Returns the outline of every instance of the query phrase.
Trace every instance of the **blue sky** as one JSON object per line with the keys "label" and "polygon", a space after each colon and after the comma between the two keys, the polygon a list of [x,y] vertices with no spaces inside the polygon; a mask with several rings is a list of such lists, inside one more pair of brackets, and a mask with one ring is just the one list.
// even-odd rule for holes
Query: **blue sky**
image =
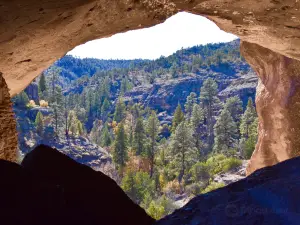
{"label": "blue sky", "polygon": [[114,35],[110,37],[91,41],[77,47],[72,50],[68,54],[78,57],[83,58],[89,57],[103,59],[135,59],[139,58],[144,59],[155,59],[161,56],[168,56],[180,49],[202,44],[212,43],[227,42],[231,41],[237,38],[236,36],[225,32],[219,29],[215,24],[204,17],[183,12],[181,12],[168,19],[163,23],[150,28],[131,31]]}

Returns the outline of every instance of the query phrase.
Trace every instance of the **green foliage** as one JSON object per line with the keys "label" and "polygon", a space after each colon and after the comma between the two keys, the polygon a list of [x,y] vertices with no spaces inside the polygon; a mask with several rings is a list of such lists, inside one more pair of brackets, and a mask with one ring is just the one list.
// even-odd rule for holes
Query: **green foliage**
{"label": "green foliage", "polygon": [[41,136],[43,133],[44,127],[43,116],[41,112],[39,110],[38,112],[35,119],[35,127],[36,125],[37,133]]}
{"label": "green foliage", "polygon": [[136,151],[136,155],[140,155],[145,154],[145,144],[146,136],[144,127],[144,123],[142,117],[138,117],[136,123],[134,130],[134,147]]}
{"label": "green foliage", "polygon": [[152,177],[154,171],[155,157],[157,149],[157,140],[159,132],[159,127],[160,123],[157,117],[157,115],[155,111],[151,111],[151,113],[148,119],[146,128],[146,132],[150,142],[149,145],[147,153],[147,156],[150,162],[150,176]]}
{"label": "green foliage", "polygon": [[128,159],[127,144],[127,134],[126,136],[124,125],[122,121],[118,126],[117,128],[116,135],[113,148],[113,158],[115,165],[116,163],[117,168],[120,172],[121,176],[123,174],[123,170],[125,166]]}
{"label": "green foliage", "polygon": [[184,114],[181,108],[181,106],[178,102],[178,105],[174,113],[173,119],[172,122],[172,133],[174,133],[177,127],[184,119]]}
{"label": "green foliage", "polygon": [[112,138],[110,132],[109,133],[107,122],[104,126],[104,127],[101,132],[101,146],[106,147],[110,146],[112,142]]}
{"label": "green foliage", "polygon": [[27,92],[22,91],[21,93],[14,97],[13,102],[14,100],[14,105],[21,108],[25,108],[29,102],[29,99],[27,94],[25,93]]}
{"label": "green foliage", "polygon": [[118,122],[118,123],[122,121],[125,117],[125,113],[126,107],[124,102],[122,98],[119,98],[116,105],[114,116],[114,121]]}
{"label": "green foliage", "polygon": [[142,172],[136,172],[128,171],[125,175],[122,181],[121,187],[132,200],[138,204],[142,203],[145,198],[149,198],[150,195],[153,199],[155,193],[154,190],[154,183],[152,179],[150,177],[148,173]]}
{"label": "green foliage", "polygon": [[162,205],[156,204],[153,200],[150,204],[149,208],[147,209],[147,213],[153,218],[157,220],[162,218],[165,213],[164,207]]}
{"label": "green foliage", "polygon": [[236,124],[231,116],[229,111],[225,108],[224,108],[218,118],[216,123],[214,127],[215,139],[214,151],[217,152],[222,152],[227,155],[227,151],[232,147],[233,147],[236,142],[237,132]]}
{"label": "green foliage", "polygon": [[256,111],[251,98],[249,98],[248,102],[247,107],[242,117],[240,126],[240,130],[242,137],[248,138],[249,136],[250,130],[250,126],[255,120],[257,116],[256,115]]}
{"label": "green foliage", "polygon": [[198,104],[194,104],[192,112],[191,120],[190,121],[194,132],[195,142],[195,146],[197,150],[198,159],[201,160],[204,156],[204,151],[203,153],[204,147],[203,141],[202,141],[206,134],[206,127],[204,123],[204,111]]}
{"label": "green foliage", "polygon": [[249,137],[247,138],[242,138],[241,140],[242,144],[242,151],[246,159],[250,159],[255,148],[257,140],[258,132],[258,118],[257,118],[253,121],[254,122],[250,124],[249,129]]}
{"label": "green foliage", "polygon": [[38,88],[39,88],[39,92],[43,93],[47,91],[47,85],[45,75],[46,74],[42,73],[40,78]]}
{"label": "green foliage", "polygon": [[217,183],[213,182],[211,183],[200,193],[204,194],[223,187],[226,185],[222,183]]}
{"label": "green foliage", "polygon": [[213,144],[213,129],[214,123],[213,118],[214,114],[214,110],[217,106],[219,104],[219,100],[217,96],[218,90],[218,86],[216,82],[212,78],[208,78],[208,79],[204,81],[202,88],[201,86],[200,95],[200,101],[204,108],[206,113],[207,123],[207,129],[208,137],[207,139],[208,147],[211,148]]}
{"label": "green foliage", "polygon": [[206,165],[209,169],[209,172],[211,177],[215,175],[220,173],[224,173],[241,165],[242,163],[242,161],[238,159],[231,157],[226,157],[225,155],[221,154],[216,154],[207,159],[206,164]]}
{"label": "green foliage", "polygon": [[183,120],[178,126],[175,131],[174,135],[172,137],[172,150],[173,158],[176,162],[176,167],[179,174],[178,179],[181,184],[182,179],[187,171],[189,170],[190,166],[193,162],[195,159],[195,145],[193,136],[193,132],[191,128],[187,122]]}
{"label": "green foliage", "polygon": [[239,122],[241,118],[242,112],[243,114],[243,109],[242,102],[238,96],[234,96],[227,99],[225,105],[224,104],[224,109],[227,109],[232,117],[234,121],[235,122]]}
{"label": "green foliage", "polygon": [[187,114],[187,117],[190,118],[192,114],[193,108],[193,107],[197,102],[197,97],[196,93],[192,92],[191,92],[189,96],[187,97],[185,105],[185,110]]}
{"label": "green foliage", "polygon": [[195,164],[194,164],[191,169],[192,178],[194,182],[208,182],[208,181],[210,178],[210,172],[211,168],[210,167],[207,163],[203,162],[199,162]]}

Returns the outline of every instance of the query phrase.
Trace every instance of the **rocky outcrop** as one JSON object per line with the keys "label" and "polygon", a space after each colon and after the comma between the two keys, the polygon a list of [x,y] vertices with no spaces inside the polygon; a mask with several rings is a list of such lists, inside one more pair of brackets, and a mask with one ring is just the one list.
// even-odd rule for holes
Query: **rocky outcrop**
{"label": "rocky outcrop", "polygon": [[160,225],[183,225],[205,224],[236,225],[244,224],[255,225],[267,225],[271,224],[280,225],[295,225],[299,224],[300,215],[299,217],[300,210],[298,206],[300,199],[299,191],[300,187],[300,177],[299,173],[300,167],[300,158],[298,157],[286,161],[271,167],[268,167],[258,170],[246,178],[237,182],[211,192],[197,196],[182,208],[154,224]]}
{"label": "rocky outcrop", "polygon": [[10,99],[9,90],[2,76],[2,74],[0,71],[0,159],[3,159],[8,160],[14,162],[17,160],[17,138],[16,123],[12,110],[12,104]]}
{"label": "rocky outcrop", "polygon": [[130,200],[130,199],[114,181],[100,172],[97,172],[88,167],[74,161],[66,156],[51,148],[44,146],[39,146],[25,157],[21,166],[7,161],[0,160],[1,183],[0,188],[1,193],[6,193],[2,196],[0,205],[1,217],[1,224],[12,225],[32,225],[36,224],[55,225],[63,224],[76,225],[108,224],[115,225],[129,224],[132,225],[149,225],[153,223],[154,219],[147,215],[145,211]]}
{"label": "rocky outcrop", "polygon": [[241,50],[244,56],[257,73],[260,79],[257,89],[256,101],[257,111],[259,118],[259,132],[258,143],[248,166],[247,173],[249,174],[257,169],[275,164],[295,156],[300,156],[300,141],[299,137],[300,129],[300,102],[300,62],[279,54],[257,45],[243,42],[241,45]]}

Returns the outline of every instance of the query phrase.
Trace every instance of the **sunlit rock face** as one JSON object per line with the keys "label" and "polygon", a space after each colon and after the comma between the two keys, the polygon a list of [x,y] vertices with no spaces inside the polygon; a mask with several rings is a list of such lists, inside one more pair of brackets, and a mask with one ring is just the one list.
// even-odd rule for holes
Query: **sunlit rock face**
{"label": "sunlit rock face", "polygon": [[10,97],[7,86],[4,79],[3,78],[1,72],[0,73],[0,159],[3,159],[11,161],[16,161],[17,157],[16,155],[17,151],[17,138],[16,123],[12,110],[12,104],[10,98]]}
{"label": "sunlit rock face", "polygon": [[117,1],[101,0],[56,0],[52,1],[44,0],[16,0],[0,2],[0,60],[0,67],[8,84],[11,94],[14,95],[27,86],[43,70],[48,67],[56,60],[61,57],[68,51],[78,45],[97,38],[107,37],[120,32],[152,26],[162,22],[167,18],[179,11],[185,11],[206,16],[215,22],[222,29],[237,35],[243,40],[255,43],[292,58],[300,59],[300,31],[297,27],[299,23],[300,2],[293,0],[277,1],[223,0],[212,0],[208,1],[198,0],[191,1],[181,0],[121,0]]}
{"label": "sunlit rock face", "polygon": [[241,51],[246,59],[257,73],[260,79],[257,89],[256,101],[256,105],[259,118],[259,135],[256,149],[247,168],[247,174],[251,173],[256,170],[265,166],[273,165],[277,163],[288,159],[292,157],[300,155],[300,78],[300,62],[269,50],[258,45],[244,42],[241,46]]}

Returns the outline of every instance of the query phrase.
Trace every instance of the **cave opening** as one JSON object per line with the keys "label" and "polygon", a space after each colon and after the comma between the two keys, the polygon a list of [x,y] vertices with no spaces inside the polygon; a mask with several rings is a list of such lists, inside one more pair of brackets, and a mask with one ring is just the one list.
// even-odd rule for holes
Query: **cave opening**
{"label": "cave opening", "polygon": [[240,50],[240,40],[235,36],[221,31],[214,23],[203,17],[185,13],[179,13],[159,25],[149,28],[115,35],[109,38],[92,41],[75,48],[44,71],[23,91],[13,98],[13,106],[17,121],[20,160],[40,143],[57,149],[75,160],[109,176],[117,182],[132,200],[144,208],[149,214],[157,219],[167,215],[177,208],[182,206],[195,196],[221,187],[245,177],[247,163],[254,150],[257,138],[257,118],[254,101],[258,77],[241,55]]}

